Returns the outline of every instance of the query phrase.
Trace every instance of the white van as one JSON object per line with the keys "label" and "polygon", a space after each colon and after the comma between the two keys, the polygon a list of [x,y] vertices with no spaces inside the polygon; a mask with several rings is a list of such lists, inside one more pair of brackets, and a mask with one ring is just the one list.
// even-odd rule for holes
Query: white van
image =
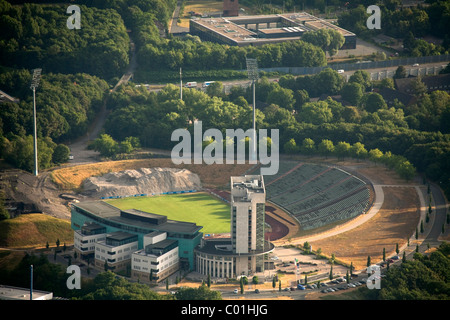
{"label": "white van", "polygon": [[207,81],[209,82],[204,82],[202,86],[204,87],[202,88],[205,88],[209,86],[211,84],[215,82],[216,81]]}
{"label": "white van", "polygon": [[339,69],[338,71],[337,69],[337,73],[341,74],[345,72],[344,71],[343,69]]}
{"label": "white van", "polygon": [[189,88],[193,88],[197,87],[197,82],[187,82],[185,85],[185,87]]}

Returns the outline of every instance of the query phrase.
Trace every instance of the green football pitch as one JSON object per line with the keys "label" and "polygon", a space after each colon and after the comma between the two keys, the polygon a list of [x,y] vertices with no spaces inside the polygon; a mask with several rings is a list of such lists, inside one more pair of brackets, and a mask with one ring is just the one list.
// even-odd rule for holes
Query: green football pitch
{"label": "green football pitch", "polygon": [[201,230],[204,234],[230,233],[230,209],[229,205],[206,193],[199,192],[199,193],[164,195],[144,197],[132,197],[108,200],[105,201],[122,210],[135,209],[151,213],[167,216],[168,219],[195,223],[199,226],[204,226]]}

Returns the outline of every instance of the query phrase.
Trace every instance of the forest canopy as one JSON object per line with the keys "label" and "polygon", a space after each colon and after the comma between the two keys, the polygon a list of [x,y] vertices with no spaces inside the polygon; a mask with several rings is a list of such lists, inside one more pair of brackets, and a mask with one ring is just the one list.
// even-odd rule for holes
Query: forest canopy
{"label": "forest canopy", "polygon": [[29,69],[41,67],[45,73],[86,73],[108,79],[119,75],[129,63],[129,38],[121,16],[114,9],[102,9],[80,6],[82,14],[82,24],[80,29],[68,29],[66,23],[69,16],[66,12],[67,6],[63,5],[41,5],[25,3],[21,6],[12,6],[4,0],[0,0],[0,58],[3,66]]}

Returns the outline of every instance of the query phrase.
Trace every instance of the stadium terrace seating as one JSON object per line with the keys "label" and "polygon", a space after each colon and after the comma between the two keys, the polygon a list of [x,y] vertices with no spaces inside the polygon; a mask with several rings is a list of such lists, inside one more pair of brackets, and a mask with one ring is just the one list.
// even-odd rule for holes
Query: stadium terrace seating
{"label": "stadium terrace seating", "polygon": [[335,222],[352,218],[365,212],[369,205],[370,193],[367,184],[358,178],[338,168],[321,165],[281,160],[278,175],[264,176],[267,200],[289,212],[299,221],[303,230],[314,229]]}

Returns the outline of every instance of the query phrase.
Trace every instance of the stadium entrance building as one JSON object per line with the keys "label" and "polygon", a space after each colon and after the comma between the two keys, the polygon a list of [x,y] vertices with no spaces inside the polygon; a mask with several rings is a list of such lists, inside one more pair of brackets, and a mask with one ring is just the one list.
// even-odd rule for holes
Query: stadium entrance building
{"label": "stadium entrance building", "polygon": [[238,177],[231,177],[231,238],[210,239],[206,238],[202,239],[200,246],[196,250],[196,271],[204,275],[208,275],[219,278],[228,278],[243,275],[250,275],[256,272],[263,272],[265,268],[264,256],[274,250],[274,245],[264,239],[265,216],[265,191],[263,177],[260,175],[247,175]]}

